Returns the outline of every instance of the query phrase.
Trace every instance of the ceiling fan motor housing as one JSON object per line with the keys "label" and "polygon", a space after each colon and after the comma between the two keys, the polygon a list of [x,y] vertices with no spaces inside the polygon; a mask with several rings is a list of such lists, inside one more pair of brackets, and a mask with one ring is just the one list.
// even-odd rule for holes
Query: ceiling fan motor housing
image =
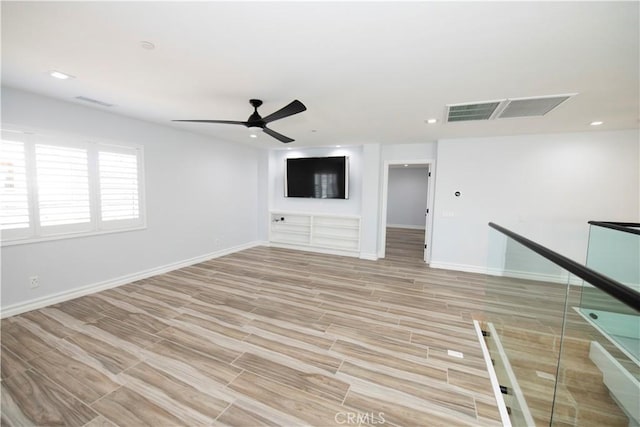
{"label": "ceiling fan motor housing", "polygon": [[254,107],[254,111],[248,118],[246,126],[249,128],[259,128],[261,129],[265,127],[266,123],[262,119],[262,118],[257,111],[257,108],[263,104],[263,101],[258,99],[250,99],[250,104]]}

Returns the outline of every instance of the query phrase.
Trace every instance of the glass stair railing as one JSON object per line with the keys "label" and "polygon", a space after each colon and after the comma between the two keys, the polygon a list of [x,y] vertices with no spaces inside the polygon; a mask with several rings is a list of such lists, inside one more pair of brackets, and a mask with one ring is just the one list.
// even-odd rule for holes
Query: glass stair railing
{"label": "glass stair railing", "polygon": [[[640,223],[601,222],[590,221],[590,227],[586,266],[607,276],[636,291],[640,291]],[[581,296],[580,309],[586,320],[590,322],[604,334],[630,358],[640,364],[640,324],[632,311],[628,307],[596,287],[585,285]]]}
{"label": "glass stair railing", "polygon": [[[487,278],[484,293],[485,311],[473,314],[482,330],[508,417],[503,424],[517,426],[637,426],[640,422],[640,365],[607,335],[613,332],[623,336],[632,335],[640,326],[640,292],[594,269],[584,266],[498,225],[490,223],[490,246],[489,263],[494,276]],[[597,301],[598,307],[626,314],[625,322],[611,321],[610,332],[601,326],[596,326],[580,304],[588,300]]]}

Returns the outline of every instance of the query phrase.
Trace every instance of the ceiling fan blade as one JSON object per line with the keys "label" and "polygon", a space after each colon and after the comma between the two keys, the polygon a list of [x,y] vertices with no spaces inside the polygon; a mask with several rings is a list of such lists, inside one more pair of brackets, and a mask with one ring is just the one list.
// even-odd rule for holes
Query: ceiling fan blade
{"label": "ceiling fan blade", "polygon": [[213,123],[226,124],[247,125],[247,122],[239,121],[216,120],[171,120],[174,122],[187,122],[208,123]]}
{"label": "ceiling fan blade", "polygon": [[284,143],[289,143],[294,141],[294,139],[292,139],[272,130],[264,126],[263,130],[265,133],[275,138]]}
{"label": "ceiling fan blade", "polygon": [[296,99],[289,104],[281,109],[263,118],[263,122],[267,123],[287,117],[296,114],[300,113],[306,110],[306,106],[301,102]]}

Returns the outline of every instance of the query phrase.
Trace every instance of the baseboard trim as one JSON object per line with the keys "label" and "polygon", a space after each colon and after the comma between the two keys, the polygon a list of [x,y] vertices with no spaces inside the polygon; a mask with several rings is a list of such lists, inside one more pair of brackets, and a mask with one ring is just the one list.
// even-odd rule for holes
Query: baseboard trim
{"label": "baseboard trim", "polygon": [[359,256],[360,259],[367,260],[376,261],[379,259],[376,253],[363,253],[361,252]]}
{"label": "baseboard trim", "polygon": [[255,241],[249,243],[227,248],[214,252],[168,264],[126,275],[62,292],[19,303],[13,304],[0,308],[0,318],[5,318],[73,299],[133,282],[182,268],[212,259],[227,255],[254,247],[263,245],[265,242]]}
{"label": "baseboard trim", "polygon": [[492,273],[488,268],[484,267],[471,265],[451,263],[434,261],[433,260],[428,264],[432,268],[450,270],[474,273],[493,275],[499,275],[496,270]]}
{"label": "baseboard trim", "polygon": [[579,277],[571,275],[554,275],[530,272],[492,268],[481,266],[432,261],[429,266],[434,268],[482,274],[496,276],[507,277],[551,283],[563,284],[578,285],[584,284]]}
{"label": "baseboard trim", "polygon": [[415,225],[395,224],[387,224],[387,227],[392,228],[410,229],[419,230],[425,230],[425,226],[423,225]]}

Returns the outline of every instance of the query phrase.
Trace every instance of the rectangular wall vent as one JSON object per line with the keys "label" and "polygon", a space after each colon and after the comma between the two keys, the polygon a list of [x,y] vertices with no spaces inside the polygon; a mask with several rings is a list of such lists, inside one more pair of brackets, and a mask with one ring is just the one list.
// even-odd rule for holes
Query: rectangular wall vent
{"label": "rectangular wall vent", "polygon": [[502,118],[535,117],[539,117],[545,115],[576,94],[569,94],[522,98],[517,98],[461,104],[450,104],[446,106],[447,122],[475,121],[480,120],[492,120]]}
{"label": "rectangular wall vent", "polygon": [[92,103],[106,107],[112,107],[115,105],[100,101],[95,99],[82,96],[77,96],[76,99],[86,102]]}

